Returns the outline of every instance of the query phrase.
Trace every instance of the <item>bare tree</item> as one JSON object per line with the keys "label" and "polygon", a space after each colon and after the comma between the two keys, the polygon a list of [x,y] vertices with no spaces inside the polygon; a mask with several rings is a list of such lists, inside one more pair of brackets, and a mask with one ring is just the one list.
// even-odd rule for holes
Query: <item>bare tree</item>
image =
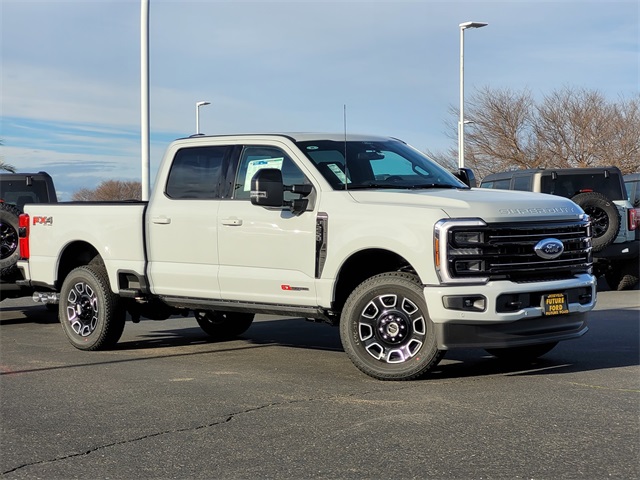
{"label": "bare tree", "polygon": [[108,180],[103,182],[94,190],[84,188],[75,192],[72,196],[72,201],[106,201],[129,200],[141,200],[141,182],[131,181]]}
{"label": "bare tree", "polygon": [[[494,172],[525,168],[548,167],[564,167],[617,166],[625,173],[636,171],[640,166],[640,95],[627,99],[622,98],[617,102],[610,102],[599,92],[579,88],[573,89],[567,87],[553,92],[536,104],[530,91],[516,92],[508,89],[494,90],[487,87],[477,91],[465,104],[466,119],[470,121],[465,130],[465,161],[481,177]],[[457,133],[457,127],[449,123],[449,130]],[[457,110],[452,108],[451,112],[457,116]]]}

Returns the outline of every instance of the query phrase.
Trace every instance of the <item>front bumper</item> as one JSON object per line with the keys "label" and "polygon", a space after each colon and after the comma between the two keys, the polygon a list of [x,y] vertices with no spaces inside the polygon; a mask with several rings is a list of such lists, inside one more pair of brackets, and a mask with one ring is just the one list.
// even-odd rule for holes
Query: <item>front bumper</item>
{"label": "front bumper", "polygon": [[[434,323],[440,350],[461,347],[504,348],[561,341],[581,336],[588,331],[586,313],[594,308],[596,303],[596,279],[593,275],[581,274],[572,279],[542,282],[518,283],[507,281],[490,282],[484,285],[450,285],[425,286],[424,292],[431,319]],[[542,294],[564,293],[567,299],[568,314],[544,316],[541,302]],[[445,306],[445,298],[469,296],[473,298],[480,296],[484,297],[484,310],[478,311],[457,309]]]}

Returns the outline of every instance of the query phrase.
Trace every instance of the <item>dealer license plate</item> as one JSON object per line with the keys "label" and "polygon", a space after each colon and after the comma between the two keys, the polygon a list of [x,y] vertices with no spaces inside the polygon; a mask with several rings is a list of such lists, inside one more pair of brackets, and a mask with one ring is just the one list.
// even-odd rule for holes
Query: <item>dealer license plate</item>
{"label": "dealer license plate", "polygon": [[564,293],[551,293],[553,294],[543,295],[542,300],[542,307],[544,315],[551,315],[568,314],[569,312],[566,296]]}

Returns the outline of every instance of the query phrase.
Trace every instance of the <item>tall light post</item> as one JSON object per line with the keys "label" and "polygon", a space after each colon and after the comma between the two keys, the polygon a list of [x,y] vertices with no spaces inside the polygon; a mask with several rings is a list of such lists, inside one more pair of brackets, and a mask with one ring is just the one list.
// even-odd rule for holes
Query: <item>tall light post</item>
{"label": "tall light post", "polygon": [[472,22],[470,21],[459,24],[460,32],[460,103],[459,110],[458,133],[458,164],[459,168],[464,168],[464,126],[465,122],[464,117],[464,30],[472,28],[480,28],[488,25],[488,23],[482,22]]}
{"label": "tall light post", "polygon": [[150,192],[150,123],[149,92],[149,0],[141,0],[141,55],[140,59],[141,81],[141,200],[148,201]]}
{"label": "tall light post", "polygon": [[210,104],[210,102],[204,101],[200,101],[196,103],[196,134],[199,135],[200,133],[199,114],[199,110],[201,106],[211,105]]}

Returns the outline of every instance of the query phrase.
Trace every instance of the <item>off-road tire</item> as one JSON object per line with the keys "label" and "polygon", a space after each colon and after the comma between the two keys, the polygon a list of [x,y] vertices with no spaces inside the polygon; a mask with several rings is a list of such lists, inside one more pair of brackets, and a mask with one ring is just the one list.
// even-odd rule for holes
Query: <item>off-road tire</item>
{"label": "off-road tire", "polygon": [[254,319],[254,313],[209,311],[198,311],[195,315],[196,320],[203,331],[216,341],[230,340],[244,333],[251,325]]}
{"label": "off-road tire", "polygon": [[500,359],[518,363],[532,361],[542,356],[552,350],[556,346],[558,342],[552,342],[543,344],[518,347],[514,347],[490,349],[485,349],[488,353]]}
{"label": "off-road tire", "polygon": [[59,319],[63,329],[73,346],[81,350],[102,350],[111,348],[117,343],[123,332],[126,317],[126,313],[121,303],[120,298],[111,291],[107,274],[103,266],[95,265],[85,265],[72,270],[64,280],[60,294],[59,313]]}
{"label": "off-road tire", "polygon": [[367,375],[380,380],[412,380],[421,377],[438,364],[446,352],[438,350],[434,325],[430,318],[420,282],[415,275],[398,272],[390,272],[371,277],[359,285],[349,296],[342,311],[340,322],[340,336],[344,350],[355,366]]}
{"label": "off-road tire", "polygon": [[597,192],[585,192],[576,195],[570,199],[577,204],[590,216],[592,227],[592,243],[593,251],[597,252],[603,249],[614,241],[617,236],[620,229],[621,222],[620,215],[615,204],[604,195]]}
{"label": "off-road tire", "polygon": [[18,220],[21,213],[18,208],[10,204],[0,202],[0,277],[7,277],[17,270],[17,262],[20,257],[18,230]]}
{"label": "off-road tire", "polygon": [[620,291],[630,289],[637,285],[639,280],[639,275],[638,258],[623,262],[615,262],[605,271],[604,275],[610,290],[616,290]]}
{"label": "off-road tire", "polygon": [[636,258],[630,262],[623,265],[621,269],[621,277],[616,287],[617,290],[619,291],[631,289],[637,285],[639,281],[639,277],[638,262]]}

